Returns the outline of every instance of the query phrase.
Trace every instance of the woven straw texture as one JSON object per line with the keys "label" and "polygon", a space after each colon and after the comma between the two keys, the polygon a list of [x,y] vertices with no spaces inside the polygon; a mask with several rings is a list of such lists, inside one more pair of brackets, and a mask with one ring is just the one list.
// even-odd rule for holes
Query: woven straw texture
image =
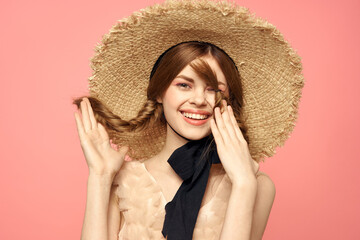
{"label": "woven straw texture", "polygon": [[[251,14],[247,9],[228,2],[198,1],[187,0],[183,1],[169,0],[163,3],[150,6],[133,13],[130,17],[120,20],[111,28],[109,33],[104,35],[101,43],[96,46],[95,55],[91,60],[92,75],[89,79],[90,89],[90,95],[98,98],[112,111],[123,119],[128,120],[135,117],[146,101],[146,91],[151,70],[158,57],[168,48],[180,42],[193,40],[209,42],[216,45],[225,51],[235,62],[242,78],[244,91],[244,120],[248,130],[250,152],[254,160],[258,162],[275,154],[275,148],[283,145],[294,127],[297,119],[298,105],[304,83],[300,58],[276,28],[266,21]],[[108,132],[115,144],[130,146],[132,150],[130,155],[133,159],[144,160],[156,155],[164,145],[166,133],[166,127],[159,124],[155,125],[142,132],[136,133],[125,133]]]}

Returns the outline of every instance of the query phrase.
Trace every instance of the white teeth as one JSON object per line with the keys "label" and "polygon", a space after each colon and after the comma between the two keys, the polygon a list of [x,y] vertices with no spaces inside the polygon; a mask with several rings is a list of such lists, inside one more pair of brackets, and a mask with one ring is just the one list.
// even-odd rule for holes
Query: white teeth
{"label": "white teeth", "polygon": [[195,114],[184,112],[182,112],[183,115],[188,118],[197,119],[204,119],[208,118],[208,115]]}

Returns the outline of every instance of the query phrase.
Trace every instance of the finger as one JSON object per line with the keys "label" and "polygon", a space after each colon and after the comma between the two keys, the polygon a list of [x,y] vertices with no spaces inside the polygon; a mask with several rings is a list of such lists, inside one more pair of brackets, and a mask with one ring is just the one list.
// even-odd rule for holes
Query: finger
{"label": "finger", "polygon": [[132,159],[127,155],[126,155],[124,160],[127,161],[132,161]]}
{"label": "finger", "polygon": [[232,107],[229,105],[228,107],[231,121],[234,127],[237,138],[241,141],[245,141],[245,139],[242,133],[238,124],[234,115]]}
{"label": "finger", "polygon": [[229,135],[227,131],[227,129],[224,122],[222,115],[220,112],[220,111],[219,107],[216,107],[215,110],[216,125],[217,125],[220,135],[221,135],[225,145],[228,141],[229,143]]}
{"label": "finger", "polygon": [[214,120],[215,119],[210,119],[210,124],[211,130],[215,140],[215,142],[217,146],[222,148],[222,147],[224,143],[221,135],[218,129]]}
{"label": "finger", "polygon": [[80,105],[81,105],[81,107],[82,119],[85,132],[89,132],[87,131],[91,130],[91,124],[90,122],[88,110],[86,102],[83,100],[85,99],[83,99]]}
{"label": "finger", "polygon": [[79,113],[75,112],[75,119],[77,127],[78,133],[80,140],[81,141],[82,141],[84,133],[84,127],[80,118]]}
{"label": "finger", "polygon": [[[112,139],[109,140],[109,141],[111,148],[112,148],[117,151],[118,151],[118,145],[114,144],[112,141]],[[99,126],[99,128],[100,128],[100,127]]]}
{"label": "finger", "polygon": [[230,138],[232,138],[228,140],[235,139],[236,139],[237,136],[236,135],[235,130],[230,118],[230,114],[227,105],[226,100],[222,100],[224,111],[222,114],[222,117],[224,121],[224,123]]}
{"label": "finger", "polygon": [[94,115],[91,105],[91,104],[88,98],[85,98],[86,103],[87,103],[89,115],[92,128],[95,129],[93,128],[97,128],[97,122]]}
{"label": "finger", "polygon": [[109,137],[107,132],[105,128],[101,123],[97,123],[97,127],[100,135],[102,139],[106,139],[104,140],[109,141]]}

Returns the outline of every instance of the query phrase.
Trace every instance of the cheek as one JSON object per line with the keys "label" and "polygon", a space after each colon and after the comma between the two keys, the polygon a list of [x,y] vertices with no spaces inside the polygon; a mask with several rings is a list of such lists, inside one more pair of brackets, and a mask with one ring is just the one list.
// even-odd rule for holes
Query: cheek
{"label": "cheek", "polygon": [[215,106],[215,98],[214,94],[209,94],[206,99],[209,104],[212,108]]}
{"label": "cheek", "polygon": [[164,96],[163,101],[164,111],[169,110],[176,110],[180,107],[183,102],[184,96],[182,96],[173,92],[169,90],[169,92],[168,90]]}

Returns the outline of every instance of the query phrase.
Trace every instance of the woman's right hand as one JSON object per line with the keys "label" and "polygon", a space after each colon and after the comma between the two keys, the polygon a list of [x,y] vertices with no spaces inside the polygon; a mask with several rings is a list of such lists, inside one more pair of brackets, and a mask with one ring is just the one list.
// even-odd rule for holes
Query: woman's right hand
{"label": "woman's right hand", "polygon": [[81,146],[88,165],[90,174],[115,176],[121,167],[124,161],[125,156],[130,147],[124,146],[117,150],[113,149],[110,144],[109,137],[104,126],[96,121],[90,102],[87,98],[83,98],[80,105],[82,119],[77,111],[75,114],[75,118],[77,126],[78,133],[80,140]]}

